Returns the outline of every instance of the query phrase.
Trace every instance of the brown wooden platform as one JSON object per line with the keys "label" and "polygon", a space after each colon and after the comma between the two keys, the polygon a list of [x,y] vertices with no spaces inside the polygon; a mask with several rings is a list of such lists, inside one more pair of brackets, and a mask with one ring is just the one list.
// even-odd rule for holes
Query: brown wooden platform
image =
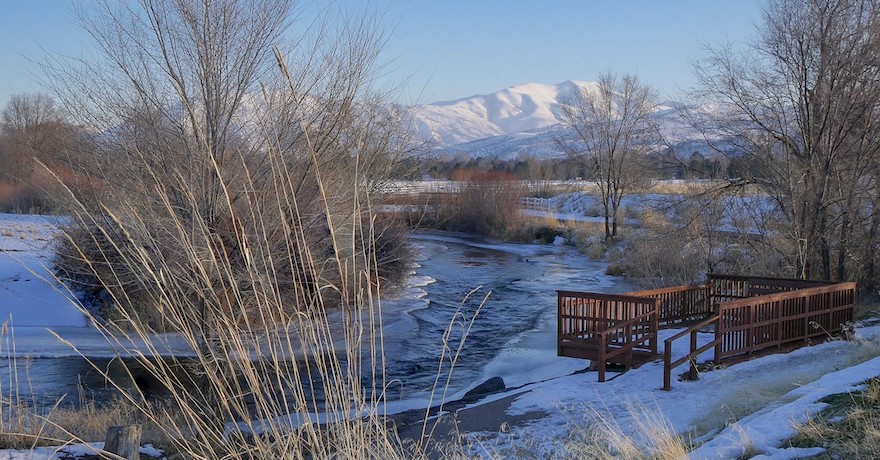
{"label": "brown wooden platform", "polygon": [[[855,298],[855,283],[722,275],[712,274],[704,285],[682,286],[617,295],[570,291],[558,291],[558,355],[594,360],[600,382],[605,380],[605,368],[610,365],[623,366],[625,371],[657,358],[657,333],[660,327],[688,327],[684,331],[664,341],[664,389],[671,389],[671,369],[685,363],[691,363],[690,376],[696,377],[696,358],[711,349],[715,363],[739,361],[760,354],[774,353],[808,344],[816,339],[838,333],[853,317],[853,305]],[[673,362],[671,358],[672,342],[690,336],[690,354]],[[697,348],[697,333],[715,334],[715,341]]]}
{"label": "brown wooden platform", "polygon": [[[582,342],[566,342],[561,345],[562,352],[562,356],[585,359],[595,360],[597,355],[598,345],[594,342],[590,344]],[[626,369],[638,367],[648,362],[660,359],[662,355],[655,353],[640,351],[633,351],[632,356],[632,363],[628,366],[624,355],[618,355],[606,360],[606,365],[622,366]]]}

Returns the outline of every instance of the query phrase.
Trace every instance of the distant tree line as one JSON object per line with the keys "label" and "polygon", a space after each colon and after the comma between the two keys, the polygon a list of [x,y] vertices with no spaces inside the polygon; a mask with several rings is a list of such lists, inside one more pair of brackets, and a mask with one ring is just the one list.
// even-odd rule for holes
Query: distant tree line
{"label": "distant tree line", "polygon": [[[505,159],[484,157],[478,158],[427,158],[423,157],[405,159],[393,174],[395,178],[406,180],[435,179],[454,180],[458,177],[472,172],[501,173],[522,180],[590,180],[594,175],[587,167],[570,158],[538,158],[526,156],[514,159]],[[668,149],[661,152],[649,154],[643,164],[649,177],[653,179],[721,179],[742,177],[749,173],[754,174],[759,173],[760,163],[752,162],[748,156],[726,156],[718,154],[705,155],[697,150],[681,158]]]}
{"label": "distant tree line", "polygon": [[76,152],[85,150],[91,138],[87,133],[68,121],[52,97],[42,93],[22,94],[13,94],[0,114],[0,212],[31,212],[44,213],[57,211],[59,193],[57,181],[51,175],[63,176],[71,185],[77,183],[75,168],[71,168],[71,161]]}

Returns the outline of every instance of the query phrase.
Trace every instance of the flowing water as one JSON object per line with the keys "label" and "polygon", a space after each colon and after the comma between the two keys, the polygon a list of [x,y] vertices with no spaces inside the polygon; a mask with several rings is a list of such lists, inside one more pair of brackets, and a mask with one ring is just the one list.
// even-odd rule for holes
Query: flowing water
{"label": "flowing water", "polygon": [[[435,232],[413,234],[412,240],[419,253],[411,285],[396,298],[384,300],[386,373],[389,400],[406,408],[426,404],[437,381],[446,331],[448,347],[440,374],[438,388],[447,388],[447,399],[461,395],[468,389],[493,376],[502,376],[510,387],[572,372],[587,366],[588,362],[557,357],[555,340],[556,290],[620,292],[626,289],[621,280],[605,275],[606,264],[591,260],[570,247],[562,245],[529,245],[497,243],[465,235]],[[88,396],[103,400],[114,395],[100,374],[80,357],[0,360],[0,391],[6,395],[16,375],[21,399],[51,405],[61,394],[74,403],[82,387]],[[125,375],[118,361],[104,359],[96,362],[116,378]],[[450,360],[466,332],[466,339],[449,378]]]}
{"label": "flowing water", "polygon": [[[457,359],[448,390],[448,395],[457,395],[493,376],[503,376],[508,386],[519,385],[586,367],[587,361],[556,358],[556,290],[620,292],[626,289],[621,280],[605,275],[606,263],[590,260],[571,247],[562,245],[530,245],[495,243],[480,238],[446,233],[420,233],[413,237],[420,254],[416,275],[428,277],[421,303],[393,301],[385,312],[407,315],[414,321],[410,332],[386,338],[386,353],[394,357],[388,364],[388,375],[399,379],[400,398],[424,399],[429,393],[437,377],[445,331],[452,325],[447,343],[454,353],[474,313],[479,310]],[[443,372],[439,384],[445,385],[447,374]],[[449,369],[448,358],[443,369]]]}

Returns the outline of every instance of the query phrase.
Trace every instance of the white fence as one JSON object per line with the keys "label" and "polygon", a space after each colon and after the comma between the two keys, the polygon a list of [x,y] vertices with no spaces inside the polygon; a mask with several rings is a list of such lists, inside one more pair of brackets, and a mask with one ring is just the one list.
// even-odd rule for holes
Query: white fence
{"label": "white fence", "polygon": [[522,205],[523,209],[532,211],[543,212],[555,212],[555,210],[550,199],[543,198],[529,197],[523,197],[522,200]]}
{"label": "white fence", "polygon": [[[419,180],[417,181],[389,181],[383,185],[382,191],[387,193],[402,194],[441,193],[454,193],[460,191],[466,182],[443,180]],[[522,181],[523,186],[533,193],[537,192],[554,191],[558,193],[570,191],[598,192],[595,182],[580,180],[549,180],[547,181]],[[690,187],[703,187],[715,185],[720,181],[693,179],[686,180],[651,180],[652,187],[660,187],[669,186],[685,188]]]}

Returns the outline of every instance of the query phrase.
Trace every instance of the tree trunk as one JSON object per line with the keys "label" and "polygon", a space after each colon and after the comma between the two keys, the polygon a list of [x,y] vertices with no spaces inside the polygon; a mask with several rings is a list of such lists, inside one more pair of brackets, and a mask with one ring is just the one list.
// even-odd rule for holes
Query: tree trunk
{"label": "tree trunk", "polygon": [[609,197],[607,195],[603,197],[604,203],[603,202],[604,210],[604,219],[605,239],[606,241],[614,237],[611,230],[610,221],[611,220],[609,202]]}

